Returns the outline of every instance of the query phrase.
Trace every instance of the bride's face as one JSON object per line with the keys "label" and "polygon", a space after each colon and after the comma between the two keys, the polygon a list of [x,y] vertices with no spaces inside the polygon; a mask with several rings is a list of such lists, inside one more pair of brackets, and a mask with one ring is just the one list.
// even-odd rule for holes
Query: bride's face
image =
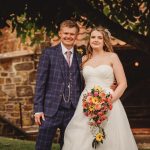
{"label": "bride's face", "polygon": [[95,30],[91,33],[90,40],[90,44],[93,50],[94,48],[95,50],[98,49],[103,49],[104,42],[103,41],[103,34],[99,31]]}

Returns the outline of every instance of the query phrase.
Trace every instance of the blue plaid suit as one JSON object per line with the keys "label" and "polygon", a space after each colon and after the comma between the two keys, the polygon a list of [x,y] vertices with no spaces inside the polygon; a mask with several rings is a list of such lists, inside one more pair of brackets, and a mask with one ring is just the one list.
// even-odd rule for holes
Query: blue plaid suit
{"label": "blue plaid suit", "polygon": [[56,46],[45,49],[40,59],[38,67],[37,75],[37,79],[35,92],[34,105],[34,109],[35,113],[38,112],[44,112],[45,116],[45,121],[42,122],[42,124],[39,129],[39,133],[36,144],[36,150],[50,150],[51,146],[52,140],[58,127],[61,129],[61,137],[60,142],[62,147],[63,141],[63,137],[64,131],[66,127],[73,115],[79,99],[80,93],[81,95],[82,85],[81,76],[80,72],[79,65],[81,62],[81,58],[78,53],[77,54],[75,50],[74,52],[74,57],[75,55],[77,61],[75,62],[78,64],[71,64],[78,67],[74,76],[73,75],[72,92],[72,98],[71,102],[73,107],[69,109],[64,109],[60,107],[62,99],[62,95],[64,91],[65,85],[65,70],[63,60],[64,62],[64,57],[62,53],[61,45],[59,44]]}

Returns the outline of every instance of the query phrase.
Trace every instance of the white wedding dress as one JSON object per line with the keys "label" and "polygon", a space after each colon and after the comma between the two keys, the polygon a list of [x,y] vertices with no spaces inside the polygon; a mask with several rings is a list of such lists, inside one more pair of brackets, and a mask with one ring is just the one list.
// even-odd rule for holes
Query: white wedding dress
{"label": "white wedding dress", "polygon": [[[112,84],[114,80],[114,76],[112,67],[108,65],[100,65],[94,68],[90,66],[85,66],[83,69],[83,75],[85,80],[85,84],[86,84],[85,88],[81,95],[79,102],[74,115],[68,125],[65,132],[64,139],[64,143],[63,150],[94,150],[94,148],[92,148],[93,135],[91,133],[90,128],[88,124],[88,117],[86,117],[83,113],[82,102],[82,98],[83,94],[89,90],[95,86],[93,85],[99,85],[107,90],[111,91],[110,89],[110,85]],[[96,150],[138,150],[134,137],[130,128],[130,126],[124,109],[122,104],[120,100],[117,100],[117,101],[113,103],[113,108],[110,112],[107,123],[105,124],[104,129],[106,134],[106,138],[104,139],[104,143],[97,146]]]}

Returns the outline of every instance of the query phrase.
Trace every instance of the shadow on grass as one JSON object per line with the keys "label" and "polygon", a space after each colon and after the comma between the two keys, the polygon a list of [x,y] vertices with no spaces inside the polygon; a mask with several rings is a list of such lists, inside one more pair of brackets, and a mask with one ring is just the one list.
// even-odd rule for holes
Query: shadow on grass
{"label": "shadow on grass", "polygon": [[[35,143],[34,141],[30,141],[15,139],[10,138],[0,137],[0,150],[35,150]],[[59,145],[57,144],[53,144],[52,149],[53,150],[60,150]]]}

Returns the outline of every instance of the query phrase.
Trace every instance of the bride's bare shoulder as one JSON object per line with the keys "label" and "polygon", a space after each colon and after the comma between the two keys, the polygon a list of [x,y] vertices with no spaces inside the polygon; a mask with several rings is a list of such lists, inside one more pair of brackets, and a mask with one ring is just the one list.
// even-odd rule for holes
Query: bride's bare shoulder
{"label": "bride's bare shoulder", "polygon": [[113,59],[118,57],[118,55],[114,52],[107,52],[107,55],[108,57]]}
{"label": "bride's bare shoulder", "polygon": [[113,65],[115,61],[116,62],[118,59],[118,55],[114,52],[108,52],[106,53],[107,57],[106,58],[111,65]]}

